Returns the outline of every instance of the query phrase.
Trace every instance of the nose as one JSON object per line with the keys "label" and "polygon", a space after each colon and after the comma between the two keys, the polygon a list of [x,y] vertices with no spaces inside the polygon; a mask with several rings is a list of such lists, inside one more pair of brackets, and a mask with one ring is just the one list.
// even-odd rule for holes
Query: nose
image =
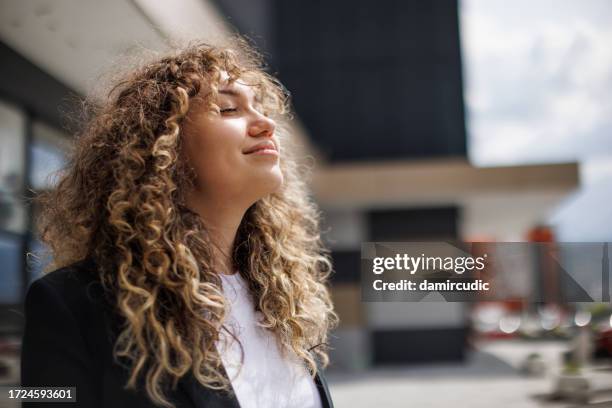
{"label": "nose", "polygon": [[249,125],[248,134],[252,137],[272,137],[274,134],[276,124],[272,119],[257,112],[256,115]]}

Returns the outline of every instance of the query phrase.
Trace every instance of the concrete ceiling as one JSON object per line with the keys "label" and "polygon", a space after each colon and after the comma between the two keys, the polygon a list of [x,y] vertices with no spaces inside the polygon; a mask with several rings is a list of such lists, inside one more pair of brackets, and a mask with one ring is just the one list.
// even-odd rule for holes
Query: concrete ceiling
{"label": "concrete ceiling", "polygon": [[180,2],[167,2],[151,0],[109,0],[105,1],[45,0],[7,0],[0,2],[0,39],[35,64],[77,92],[84,94],[94,87],[102,74],[118,70],[117,66],[127,59],[127,55],[142,54],[146,55],[147,51],[161,51],[172,41],[183,39],[188,36],[192,38],[219,36],[227,29],[215,8],[205,1],[197,0],[184,0]]}

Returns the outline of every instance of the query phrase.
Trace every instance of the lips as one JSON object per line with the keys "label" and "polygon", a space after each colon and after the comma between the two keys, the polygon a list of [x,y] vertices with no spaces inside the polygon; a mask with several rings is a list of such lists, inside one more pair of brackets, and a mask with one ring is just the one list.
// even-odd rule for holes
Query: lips
{"label": "lips", "polygon": [[272,142],[271,141],[267,141],[255,145],[249,148],[242,153],[247,154],[253,153],[260,150],[272,150],[277,151],[276,145]]}

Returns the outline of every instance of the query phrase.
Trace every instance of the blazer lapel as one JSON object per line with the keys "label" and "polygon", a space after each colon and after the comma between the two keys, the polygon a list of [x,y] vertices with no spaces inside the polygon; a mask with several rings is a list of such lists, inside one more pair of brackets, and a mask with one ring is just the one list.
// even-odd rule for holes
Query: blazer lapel
{"label": "blazer lapel", "polygon": [[[194,407],[226,408],[241,408],[233,390],[230,383],[230,391],[221,391],[213,390],[203,387],[195,378],[191,372],[188,372],[179,382],[179,386],[177,391],[185,393],[191,400]],[[225,371],[222,366],[222,371],[225,376]]]}
{"label": "blazer lapel", "polygon": [[[235,395],[233,388],[231,388],[231,392],[217,391],[206,389],[200,385],[190,371],[179,383],[179,390],[187,394],[193,403],[194,407],[227,408],[240,408],[240,405]],[[315,383],[318,390],[323,408],[334,408],[333,404],[326,380],[319,366],[315,379]]]}
{"label": "blazer lapel", "polygon": [[319,364],[318,360],[315,359],[317,366],[317,372],[315,378],[315,382],[320,395],[321,400],[323,408],[334,408],[332,399],[329,391],[327,382],[322,372],[322,369]]}

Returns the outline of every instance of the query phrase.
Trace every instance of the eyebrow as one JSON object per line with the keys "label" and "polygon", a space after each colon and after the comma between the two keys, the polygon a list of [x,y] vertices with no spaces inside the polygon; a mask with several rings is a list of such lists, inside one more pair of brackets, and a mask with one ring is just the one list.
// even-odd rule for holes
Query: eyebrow
{"label": "eyebrow", "polygon": [[220,94],[224,94],[233,96],[238,97],[242,96],[242,93],[241,93],[236,90],[229,88],[225,88],[227,89],[222,89],[218,90],[219,95]]}
{"label": "eyebrow", "polygon": [[[229,95],[235,97],[245,97],[248,101],[250,98],[246,94],[237,90],[233,88],[223,88],[218,90],[218,94]],[[252,101],[256,103],[260,103],[260,99],[258,94],[254,92],[253,93],[252,97],[253,95]]]}

